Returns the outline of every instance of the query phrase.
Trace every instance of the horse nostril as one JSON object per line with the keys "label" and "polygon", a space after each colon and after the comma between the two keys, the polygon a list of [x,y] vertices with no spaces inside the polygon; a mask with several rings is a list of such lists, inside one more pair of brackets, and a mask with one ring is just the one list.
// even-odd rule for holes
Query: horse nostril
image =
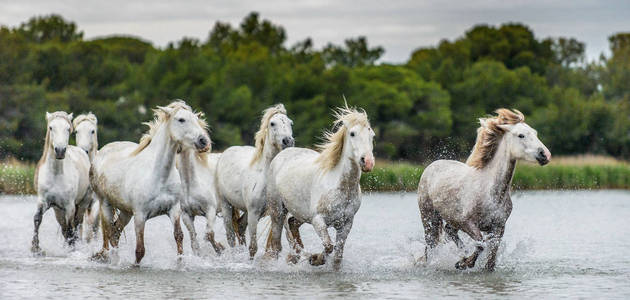
{"label": "horse nostril", "polygon": [[288,144],[289,146],[290,141],[289,138],[285,137],[285,139],[284,137],[282,141],[283,145],[287,146]]}
{"label": "horse nostril", "polygon": [[207,140],[205,138],[201,137],[200,139],[199,137],[199,142],[200,146],[205,147],[207,144]]}
{"label": "horse nostril", "polygon": [[365,157],[361,157],[360,160],[361,164],[363,164],[364,166],[365,162]]}

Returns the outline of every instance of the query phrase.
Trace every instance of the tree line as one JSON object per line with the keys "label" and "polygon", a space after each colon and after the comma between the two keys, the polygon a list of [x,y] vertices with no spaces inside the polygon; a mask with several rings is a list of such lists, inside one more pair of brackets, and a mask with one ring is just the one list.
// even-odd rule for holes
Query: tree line
{"label": "tree line", "polygon": [[500,107],[517,108],[527,116],[526,121],[539,131],[540,138],[556,154],[596,153],[628,158],[630,153],[630,33],[619,33],[609,36],[611,55],[592,62],[585,60],[585,44],[573,38],[537,38],[527,25],[511,23],[498,26],[476,25],[454,41],[443,40],[436,46],[416,49],[405,64],[377,63],[385,49],[370,45],[365,37],[349,38],[341,45],[329,44],[320,49],[315,48],[310,37],[288,46],[284,28],[251,12],[237,27],[217,21],[205,40],[184,38],[161,49],[142,39],[128,36],[113,36],[86,40],[76,24],[58,15],[34,17],[16,27],[0,26],[0,158],[10,156],[33,161],[40,155],[45,131],[44,111],[94,112],[99,118],[99,140],[101,144],[117,140],[137,140],[146,129],[139,124],[152,118],[151,108],[177,98],[186,100],[191,106],[206,113],[215,149],[223,149],[231,145],[251,144],[258,124],[261,110],[275,103],[284,103],[294,123],[294,135],[298,146],[309,147],[318,142],[323,130],[331,127],[331,108],[342,105],[344,95],[350,104],[367,110],[376,133],[375,154],[381,158],[423,161],[439,158],[460,158],[467,155],[474,141],[478,118]]}

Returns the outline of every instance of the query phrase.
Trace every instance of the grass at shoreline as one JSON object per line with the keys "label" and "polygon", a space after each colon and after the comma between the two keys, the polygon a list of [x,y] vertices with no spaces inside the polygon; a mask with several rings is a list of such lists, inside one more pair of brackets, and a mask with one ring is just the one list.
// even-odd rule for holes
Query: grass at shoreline
{"label": "grass at shoreline", "polygon": [[[583,156],[559,157],[554,159],[549,165],[542,167],[533,164],[519,163],[516,169],[513,182],[513,188],[522,190],[561,189],[630,189],[630,164],[626,162],[607,157],[585,155]],[[361,179],[361,186],[364,191],[406,191],[415,192],[421,175],[424,169],[422,165],[403,162],[384,162],[377,160],[377,165],[371,173],[364,173]],[[33,179],[35,164],[12,160],[0,161],[0,194],[34,194]]]}
{"label": "grass at shoreline", "polygon": [[[527,190],[562,189],[630,189],[630,165],[626,162],[607,157],[589,155],[554,158],[550,164],[542,167],[535,164],[519,163],[516,168],[512,185],[514,189]],[[406,191],[415,192],[425,166],[402,162],[377,164],[373,171],[362,176],[361,180],[363,191]]]}

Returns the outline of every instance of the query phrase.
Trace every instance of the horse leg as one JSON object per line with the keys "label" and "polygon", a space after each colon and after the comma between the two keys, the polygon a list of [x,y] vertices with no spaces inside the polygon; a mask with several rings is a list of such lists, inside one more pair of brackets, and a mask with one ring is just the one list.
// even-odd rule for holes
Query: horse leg
{"label": "horse leg", "polygon": [[258,242],[257,239],[257,227],[259,219],[262,213],[261,211],[253,208],[248,209],[248,225],[250,240],[249,248],[250,260],[254,260],[253,259],[257,251]]}
{"label": "horse leg", "polygon": [[38,199],[37,208],[36,212],[33,219],[34,221],[34,229],[32,243],[31,251],[34,253],[41,253],[41,249],[39,246],[39,229],[42,221],[43,215],[48,208],[48,205],[44,203],[43,199]]}
{"label": "horse leg", "polygon": [[117,248],[119,244],[120,236],[125,227],[129,222],[132,216],[132,213],[128,213],[123,211],[119,211],[118,217],[116,219],[113,223],[111,227],[110,236],[110,243],[112,247]]}
{"label": "horse leg", "polygon": [[225,247],[220,243],[215,240],[214,227],[217,212],[216,211],[216,207],[212,204],[207,210],[206,217],[207,221],[206,228],[206,241],[210,242],[218,256],[225,250]]}
{"label": "horse leg", "polygon": [[99,201],[95,193],[92,193],[92,204],[88,208],[86,212],[86,223],[87,225],[86,240],[88,243],[96,236],[98,229],[99,221],[98,223],[99,205]]}
{"label": "horse leg", "polygon": [[76,217],[77,209],[74,203],[70,203],[65,209],[65,216],[64,216],[66,223],[67,228],[66,239],[67,244],[71,247],[73,247],[77,239],[77,223],[75,219]]}
{"label": "horse leg", "polygon": [[461,240],[458,235],[458,229],[454,227],[447,223],[446,223],[445,227],[445,231],[447,235],[447,237],[455,243],[459,249],[461,249],[465,246]]}
{"label": "horse leg", "polygon": [[484,249],[482,245],[483,239],[482,235],[478,227],[472,222],[468,220],[461,229],[465,232],[473,239],[477,242],[477,246],[473,254],[468,257],[463,257],[460,261],[456,263],[455,267],[460,270],[463,270],[467,268],[473,268],[479,255]]}
{"label": "horse leg", "polygon": [[340,270],[346,240],[351,229],[353,224],[353,219],[349,219],[343,225],[336,228],[336,239],[334,248],[334,252],[333,269],[336,271]]}
{"label": "horse leg", "polygon": [[169,212],[169,216],[173,224],[174,233],[173,231],[174,238],[177,246],[177,251],[178,255],[182,255],[183,253],[183,233],[181,227],[180,219],[181,211],[179,204],[173,207],[172,207],[170,211]]}
{"label": "horse leg", "polygon": [[271,225],[271,229],[270,233],[271,237],[271,241],[268,245],[267,253],[272,257],[277,258],[279,254],[282,250],[282,246],[281,239],[284,220],[286,218],[287,212],[282,203],[274,199],[268,203],[270,209]]}
{"label": "horse leg", "polygon": [[103,241],[102,242],[102,250],[92,256],[92,260],[104,261],[108,260],[108,253],[110,244],[112,227],[113,217],[113,210],[110,204],[106,199],[102,199],[100,203],[99,215],[101,224]]}
{"label": "horse leg", "polygon": [[138,266],[140,262],[145,255],[144,238],[144,229],[146,220],[144,216],[135,215],[134,221],[136,238],[136,248],[135,252],[136,256],[136,260],[135,262]]}
{"label": "horse leg", "polygon": [[503,235],[505,227],[504,228],[505,224],[499,228],[498,228],[490,234],[490,238],[488,240],[488,245],[490,253],[489,254],[485,269],[492,272],[495,268],[497,252]]}
{"label": "horse leg", "polygon": [[186,212],[184,211],[182,214],[182,220],[184,224],[189,232],[191,243],[191,248],[194,255],[199,256],[200,256],[200,247],[199,243],[197,239],[197,236],[194,224],[194,216],[192,216]]}
{"label": "horse leg", "polygon": [[323,243],[324,248],[324,252],[318,254],[314,254],[310,257],[309,261],[311,265],[317,266],[325,264],[326,256],[331,253],[332,253],[333,249],[333,245],[328,232],[326,223],[321,215],[317,215],[312,219],[312,224],[318,236],[319,236]]}
{"label": "horse leg", "polygon": [[232,205],[228,203],[224,198],[221,202],[222,207],[222,211],[227,240],[230,247],[235,247],[235,234],[233,221],[234,209]]}
{"label": "horse leg", "polygon": [[439,240],[439,237],[442,226],[442,220],[438,213],[434,209],[430,199],[426,199],[420,207],[421,217],[425,235],[425,255],[421,260],[427,261],[428,259],[429,250],[434,248],[437,244]]}
{"label": "horse leg", "polygon": [[295,253],[290,253],[287,258],[287,261],[294,264],[299,261],[299,255],[304,247],[300,235],[299,231],[299,227],[304,223],[299,221],[295,217],[291,216],[291,217],[287,218],[285,224],[285,228],[287,228],[287,240],[292,247]]}
{"label": "horse leg", "polygon": [[236,235],[240,245],[246,245],[246,240],[245,236],[246,230],[248,223],[248,213],[246,210],[239,218],[238,214],[238,210],[234,209],[234,214],[233,223],[235,231],[236,231]]}
{"label": "horse leg", "polygon": [[64,238],[64,241],[69,244],[70,235],[71,229],[70,231],[70,226],[66,219],[66,215],[65,210],[62,209],[55,206],[53,209],[55,216],[56,219],[61,228],[61,231]]}
{"label": "horse leg", "polygon": [[73,218],[73,223],[72,221],[73,227],[74,235],[76,239],[80,240],[82,239],[83,221],[86,210],[87,207],[83,205],[79,205],[76,209]]}

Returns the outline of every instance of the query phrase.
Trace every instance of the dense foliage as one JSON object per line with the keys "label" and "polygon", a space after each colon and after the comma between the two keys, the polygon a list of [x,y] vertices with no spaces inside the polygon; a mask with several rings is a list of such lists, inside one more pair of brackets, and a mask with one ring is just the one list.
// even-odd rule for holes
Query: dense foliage
{"label": "dense foliage", "polygon": [[518,108],[528,116],[528,120],[555,155],[588,152],[630,156],[630,33],[610,36],[612,55],[597,62],[584,63],[584,44],[574,39],[538,39],[527,26],[519,24],[505,24],[499,27],[477,25],[455,41],[442,41],[438,46],[415,50],[407,63],[400,65],[376,64],[384,48],[370,46],[364,37],[346,40],[343,45],[329,44],[322,49],[315,49],[310,38],[288,47],[285,29],[252,13],[237,28],[217,21],[205,41],[185,38],[160,50],[139,38],[118,36],[86,40],[75,24],[55,15],[33,18],[16,28],[0,27],[0,158],[10,156],[33,161],[39,156],[45,129],[44,111],[64,110],[76,113],[91,111],[99,117],[101,145],[116,140],[137,140],[145,128],[139,124],[151,117],[150,108],[179,97],[207,115],[216,150],[236,144],[251,144],[261,110],[274,103],[284,102],[293,121],[297,145],[309,147],[318,142],[322,131],[331,127],[331,107],[342,105],[344,94],[351,105],[365,108],[376,132],[376,156],[392,159],[430,160],[440,157],[462,157],[469,151],[475,136],[476,119],[500,107]]}

